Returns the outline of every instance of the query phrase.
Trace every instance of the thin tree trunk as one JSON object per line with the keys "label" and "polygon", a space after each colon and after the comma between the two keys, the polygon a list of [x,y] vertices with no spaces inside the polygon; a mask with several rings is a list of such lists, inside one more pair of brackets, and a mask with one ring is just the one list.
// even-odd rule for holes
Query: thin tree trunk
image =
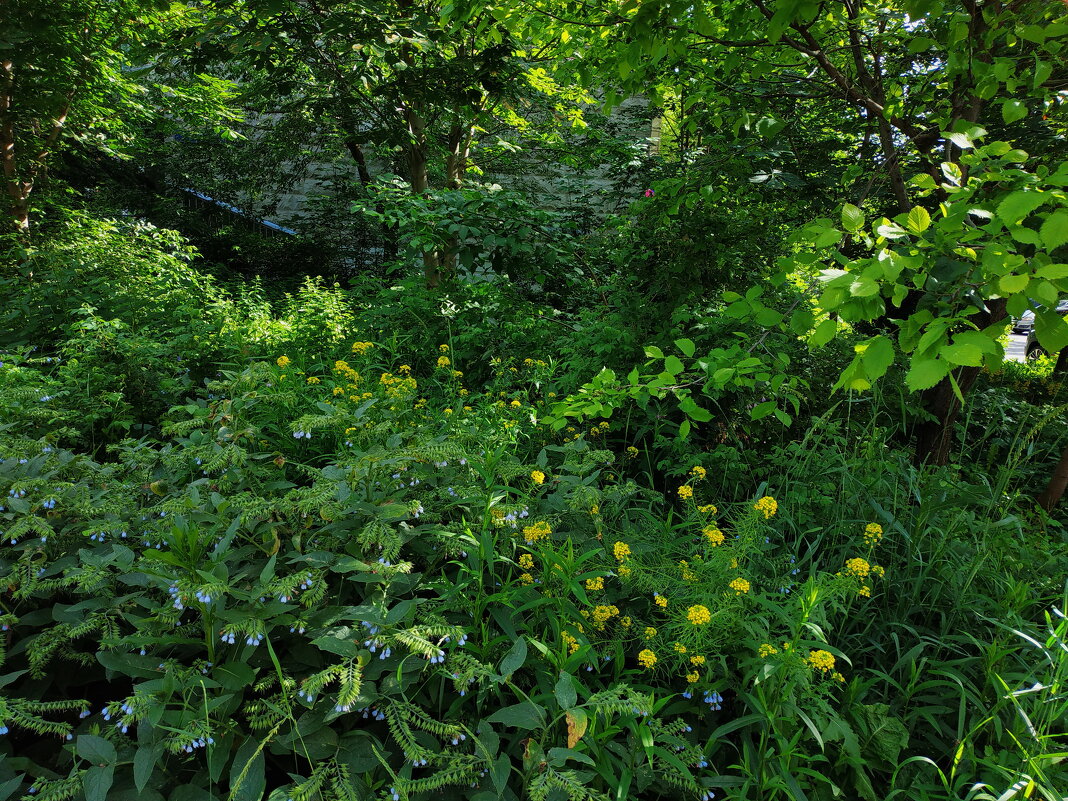
{"label": "thin tree trunk", "polygon": [[1045,490],[1037,499],[1038,504],[1047,512],[1052,512],[1063,496],[1068,485],[1068,445],[1066,445],[1059,462],[1053,473]]}
{"label": "thin tree trunk", "polygon": [[1056,363],[1054,367],[1053,374],[1058,375],[1068,374],[1068,347],[1064,347],[1060,352]]}
{"label": "thin tree trunk", "polygon": [[[961,405],[948,377],[934,387],[923,392],[921,397],[924,409],[936,419],[924,420],[915,426],[915,462],[919,467],[925,464],[938,465],[946,465],[954,447],[954,427],[960,411]],[[962,396],[966,396],[981,371],[980,367],[960,367],[954,375]]]}

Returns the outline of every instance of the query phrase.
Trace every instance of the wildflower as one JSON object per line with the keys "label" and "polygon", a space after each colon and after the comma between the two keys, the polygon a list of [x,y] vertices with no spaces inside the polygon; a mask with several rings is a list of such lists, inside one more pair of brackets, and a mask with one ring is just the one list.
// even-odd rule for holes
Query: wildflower
{"label": "wildflower", "polygon": [[885,568],[879,565],[873,565],[871,568],[871,573],[877,577],[881,578],[885,576]]}
{"label": "wildflower", "polygon": [[628,457],[633,459],[637,457],[639,452],[637,448],[633,446],[628,446],[626,449],[626,453]]}
{"label": "wildflower", "polygon": [[520,580],[523,585],[529,585],[534,583],[533,575],[527,572],[520,575]]}
{"label": "wildflower", "polygon": [[857,578],[862,579],[866,578],[871,571],[871,567],[867,561],[858,557],[847,560],[846,565],[847,573]]}
{"label": "wildflower", "polygon": [[831,675],[834,680],[840,683],[845,683],[845,678],[843,674],[835,670]]}
{"label": "wildflower", "polygon": [[411,371],[410,365],[402,364],[397,369],[398,373],[405,376],[410,375]]}
{"label": "wildflower", "polygon": [[512,408],[517,408],[515,409],[521,408],[522,404],[519,400],[513,400],[508,404]]}
{"label": "wildflower", "polygon": [[754,509],[763,513],[765,519],[769,519],[776,514],[778,506],[777,502],[772,496],[764,496],[754,504]]}
{"label": "wildflower", "polygon": [[858,597],[871,597],[871,592],[870,587],[866,585],[862,585],[858,591]]}
{"label": "wildflower", "polygon": [[632,574],[632,570],[629,566],[621,565],[617,570],[618,575],[624,578],[628,577]]}
{"label": "wildflower", "polygon": [[698,481],[705,479],[707,475],[707,470],[702,466],[697,465],[690,470],[690,474],[694,476]]}
{"label": "wildflower", "polygon": [[524,527],[522,532],[526,542],[530,544],[547,538],[552,532],[548,523],[544,521],[540,521],[532,525]]}
{"label": "wildflower", "polygon": [[693,488],[688,485],[683,485],[678,488],[677,493],[681,499],[689,499],[693,497]]}
{"label": "wildflower", "polygon": [[276,359],[276,363],[279,367],[283,369],[287,367],[291,364],[291,360],[287,356],[283,355]]}
{"label": "wildflower", "polygon": [[673,646],[674,651],[681,654],[685,654],[687,651],[687,647],[681,643],[675,642]]}
{"label": "wildflower", "polygon": [[631,616],[624,616],[620,618],[619,624],[624,628],[630,628],[633,622]]}
{"label": "wildflower", "polygon": [[447,344],[442,344],[438,346],[438,350],[442,353],[448,353],[450,348]]}
{"label": "wildflower", "polygon": [[539,485],[543,484],[545,478],[545,474],[539,470],[535,470],[530,473],[531,478],[535,484]]}
{"label": "wildflower", "polygon": [[590,515],[595,515],[599,514],[599,505],[594,504],[596,505],[591,506],[590,511]]}
{"label": "wildflower", "polygon": [[561,638],[568,649],[569,654],[574,654],[579,649],[580,645],[579,641],[573,635],[566,631],[561,633]]}
{"label": "wildflower", "polygon": [[715,505],[711,504],[701,505],[697,507],[698,511],[703,514],[714,515],[718,514],[718,509]]}
{"label": "wildflower", "polygon": [[654,652],[649,649],[643,649],[638,655],[638,662],[644,667],[648,669],[652,668],[657,662],[657,658]]}
{"label": "wildflower", "polygon": [[725,536],[719,528],[715,526],[707,526],[702,530],[702,534],[714,548],[715,547],[723,544],[725,540]]}
{"label": "wildflower", "polygon": [[453,413],[453,409],[448,407],[446,407],[442,412],[446,415],[450,415]]}
{"label": "wildflower", "polygon": [[749,581],[743,578],[735,578],[729,583],[729,587],[734,590],[736,594],[741,595],[749,592],[751,586]]}
{"label": "wildflower", "polygon": [[658,593],[654,593],[654,601],[656,605],[665,608],[668,606],[668,599]]}
{"label": "wildflower", "polygon": [[370,342],[354,342],[351,348],[352,352],[358,355],[362,355],[374,347],[374,344]]}
{"label": "wildflower", "polygon": [[599,591],[604,589],[604,578],[599,576],[585,580],[585,588],[590,591]]}
{"label": "wildflower", "polygon": [[311,376],[306,379],[307,384],[314,385],[321,383],[320,379],[317,377]]}
{"label": "wildflower", "polygon": [[825,673],[834,669],[835,663],[835,659],[833,655],[827,651],[821,650],[810,651],[809,655],[806,660],[813,669]]}
{"label": "wildflower", "polygon": [[620,541],[617,541],[613,546],[613,553],[617,561],[621,562],[631,555],[631,550],[628,544]]}
{"label": "wildflower", "polygon": [[345,389],[339,386],[334,388],[332,392],[334,396],[340,396],[345,394]]}
{"label": "wildflower", "polygon": [[450,367],[451,363],[450,359],[446,356],[440,356],[437,360],[437,367],[442,369]]}
{"label": "wildflower", "polygon": [[645,190],[644,195],[647,198],[653,197],[655,195],[655,191],[650,188]]}
{"label": "wildflower", "polygon": [[657,629],[653,627],[645,627],[643,633],[644,639],[649,640],[653,638],[657,635]]}
{"label": "wildflower", "polygon": [[880,524],[874,523],[870,523],[865,527],[864,537],[865,543],[871,547],[878,545],[883,535],[883,530]]}
{"label": "wildflower", "polygon": [[697,626],[707,624],[711,619],[711,615],[709,609],[703,605],[696,605],[689,607],[687,613],[687,618],[691,625]]}
{"label": "wildflower", "polygon": [[613,617],[618,616],[620,610],[614,605],[599,605],[594,608],[591,614],[591,618],[595,626],[599,630],[603,630],[607,622]]}
{"label": "wildflower", "polygon": [[706,664],[706,657],[702,655],[697,655],[690,657],[690,663],[696,666],[700,666]]}
{"label": "wildflower", "polygon": [[527,570],[533,569],[534,565],[533,556],[529,553],[524,553],[519,557],[518,562],[519,566]]}
{"label": "wildflower", "polygon": [[699,672],[695,671],[686,674],[685,678],[688,683],[696,683],[700,678]]}
{"label": "wildflower", "polygon": [[779,653],[779,650],[772,645],[764,642],[758,649],[758,656],[761,658],[765,658]]}

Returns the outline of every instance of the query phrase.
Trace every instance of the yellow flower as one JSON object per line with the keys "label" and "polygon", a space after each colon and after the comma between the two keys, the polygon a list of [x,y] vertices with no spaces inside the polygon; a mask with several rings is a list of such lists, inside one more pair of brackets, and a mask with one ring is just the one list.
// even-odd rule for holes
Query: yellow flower
{"label": "yellow flower", "polygon": [[591,507],[590,512],[591,515],[595,515],[599,514],[599,506],[595,504]]}
{"label": "yellow flower", "polygon": [[866,585],[862,585],[858,591],[858,596],[863,597],[871,597],[871,592],[870,588]]}
{"label": "yellow flower", "polygon": [[772,645],[765,643],[760,646],[758,650],[758,657],[765,658],[772,655],[778,654],[779,650]]}
{"label": "yellow flower", "polygon": [[883,536],[883,530],[880,524],[874,523],[870,523],[865,527],[864,538],[866,544],[873,547],[879,543]]}
{"label": "yellow flower", "polygon": [[597,630],[603,630],[607,622],[613,617],[619,615],[619,609],[614,605],[599,605],[594,608],[591,617]]}
{"label": "yellow flower", "polygon": [[677,653],[684,654],[687,652],[686,646],[678,642],[673,643],[673,648]]}
{"label": "yellow flower", "polygon": [[438,350],[442,353],[447,353],[449,350],[449,346],[446,344],[442,344],[438,346]]}
{"label": "yellow flower", "polygon": [[702,531],[703,535],[713,547],[715,547],[723,544],[725,540],[725,537],[721,530],[714,526],[707,526]]}
{"label": "yellow flower", "polygon": [[778,506],[777,502],[772,496],[764,496],[754,504],[754,509],[763,513],[765,519],[769,519],[776,514]]}
{"label": "yellow flower", "polygon": [[702,466],[697,465],[693,467],[690,471],[691,475],[695,476],[698,481],[705,479],[707,475],[707,470]]}
{"label": "yellow flower", "polygon": [[437,368],[448,368],[451,364],[450,359],[446,356],[440,356],[437,361]]}
{"label": "yellow flower", "polygon": [[695,671],[686,674],[685,678],[688,683],[696,683],[700,678],[700,674]]}
{"label": "yellow flower", "polygon": [[530,585],[534,583],[534,577],[529,573],[523,573],[520,577],[522,584],[526,585]]}
{"label": "yellow flower", "polygon": [[665,609],[668,605],[668,599],[664,596],[658,593],[654,593],[654,600],[655,604]]}
{"label": "yellow flower", "polygon": [[354,354],[362,355],[374,347],[374,344],[370,342],[354,342],[351,349]]}
{"label": "yellow flower", "polygon": [[626,449],[626,453],[628,457],[633,459],[637,457],[639,452],[637,448],[633,446],[628,446]]}
{"label": "yellow flower", "polygon": [[645,627],[643,633],[644,639],[649,640],[653,638],[657,635],[657,629],[653,627]]}
{"label": "yellow flower", "polygon": [[630,628],[632,624],[632,618],[628,616],[624,616],[620,618],[619,624],[624,628]]}
{"label": "yellow flower", "polygon": [[473,407],[465,405],[464,407],[463,405],[463,410],[467,412],[471,412],[473,409]]}
{"label": "yellow flower", "polygon": [[411,367],[407,364],[403,364],[398,367],[398,373],[402,375],[409,375],[411,371]]}
{"label": "yellow flower", "polygon": [[841,683],[845,682],[845,676],[839,672],[836,671],[831,674],[833,679]]}
{"label": "yellow flower", "polygon": [[739,595],[748,593],[751,587],[750,582],[743,578],[735,578],[729,583],[729,587],[735,591]]}
{"label": "yellow flower", "polygon": [[871,571],[871,567],[867,561],[858,557],[847,560],[846,565],[847,573],[857,578],[862,579],[866,578]]}
{"label": "yellow flower", "polygon": [[539,470],[535,470],[530,473],[531,478],[535,484],[539,485],[543,484],[545,478],[545,474]]}
{"label": "yellow flower", "polygon": [[534,565],[533,556],[529,553],[524,553],[519,557],[518,562],[519,566],[527,570],[533,569]]}
{"label": "yellow flower", "polygon": [[524,527],[523,534],[525,541],[529,544],[545,539],[552,533],[551,529],[548,523],[544,521],[540,521],[529,526]]}
{"label": "yellow flower", "polygon": [[648,669],[652,668],[657,662],[657,658],[654,652],[648,649],[643,649],[638,655],[638,662],[644,667]]}
{"label": "yellow flower", "polygon": [[629,545],[625,542],[617,541],[613,546],[613,553],[617,561],[621,562],[631,555],[631,550]]}
{"label": "yellow flower", "polygon": [[522,407],[522,403],[518,400],[513,400],[508,404],[512,408],[520,408]]}
{"label": "yellow flower", "polygon": [[806,660],[812,669],[820,671],[825,673],[834,669],[835,663],[835,659],[833,655],[827,651],[821,650],[810,651],[809,655]]}
{"label": "yellow flower", "polygon": [[287,367],[291,364],[291,360],[287,356],[283,355],[276,359],[276,363],[279,367],[283,369]]}
{"label": "yellow flower", "polygon": [[693,494],[693,488],[688,485],[683,485],[678,488],[677,493],[681,499],[688,499],[692,498]]}
{"label": "yellow flower", "polygon": [[595,577],[586,580],[585,585],[586,589],[592,591],[604,590],[604,581],[603,577]]}
{"label": "yellow flower", "polygon": [[700,666],[706,664],[706,657],[702,655],[697,655],[690,657],[690,663],[696,666]]}
{"label": "yellow flower", "polygon": [[715,505],[711,504],[703,505],[697,507],[699,512],[703,514],[715,515],[718,514],[718,509]]}
{"label": "yellow flower", "polygon": [[345,394],[345,389],[342,387],[335,387],[332,392],[334,396],[339,396]]}
{"label": "yellow flower", "polygon": [[618,575],[624,578],[628,577],[632,574],[632,570],[629,566],[621,565],[617,570]]}
{"label": "yellow flower", "polygon": [[461,388],[458,393],[461,397],[466,397],[469,395],[469,391],[465,388]]}
{"label": "yellow flower", "polygon": [[709,609],[703,605],[695,605],[690,607],[687,612],[687,618],[690,623],[695,626],[703,625],[709,623],[711,619],[711,615]]}
{"label": "yellow flower", "polygon": [[878,565],[873,565],[871,568],[871,573],[877,577],[881,578],[885,576],[885,570],[882,566]]}
{"label": "yellow flower", "polygon": [[450,415],[455,411],[451,408],[447,407],[442,412],[446,415]]}
{"label": "yellow flower", "polygon": [[569,654],[574,654],[579,649],[580,645],[579,641],[573,635],[566,631],[563,631],[561,635],[562,640],[567,647]]}
{"label": "yellow flower", "polygon": [[321,383],[320,379],[316,377],[312,376],[306,379],[306,382],[311,385],[313,385]]}
{"label": "yellow flower", "polygon": [[549,392],[547,395],[547,398],[552,399],[557,397],[557,393],[553,392]]}
{"label": "yellow flower", "polygon": [[739,566],[739,561],[736,557],[731,559],[730,566],[733,569],[737,569]]}

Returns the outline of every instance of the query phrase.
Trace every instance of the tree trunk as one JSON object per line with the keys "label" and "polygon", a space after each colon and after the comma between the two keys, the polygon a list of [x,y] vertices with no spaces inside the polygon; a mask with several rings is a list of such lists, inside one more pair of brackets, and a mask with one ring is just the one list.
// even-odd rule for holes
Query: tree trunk
{"label": "tree trunk", "polygon": [[1061,375],[1068,374],[1068,347],[1064,347],[1060,352],[1056,363],[1053,372],[1054,375]]}
{"label": "tree trunk", "polygon": [[[954,447],[953,429],[962,405],[954,392],[948,376],[934,387],[923,392],[921,397],[924,409],[936,419],[925,420],[917,424],[914,429],[916,439],[915,450],[915,462],[919,467],[925,464],[938,465],[946,465]],[[961,367],[956,372],[955,377],[962,396],[966,396],[981,371],[980,367]]]}
{"label": "tree trunk", "polygon": [[[1051,513],[1063,496],[1068,484],[1068,445],[1066,445],[1059,462],[1052,475],[1048,485],[1043,493],[1038,498],[1036,502],[1046,511]],[[1061,353],[1068,352],[1068,348]]]}

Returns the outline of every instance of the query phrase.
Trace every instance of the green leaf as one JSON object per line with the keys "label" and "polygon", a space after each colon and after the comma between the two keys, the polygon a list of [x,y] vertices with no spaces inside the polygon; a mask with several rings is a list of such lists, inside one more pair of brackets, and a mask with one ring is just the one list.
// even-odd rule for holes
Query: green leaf
{"label": "green leaf", "polygon": [[113,782],[114,767],[110,764],[104,767],[96,766],[91,767],[81,775],[85,801],[105,801]]}
{"label": "green leaf", "polygon": [[906,375],[906,384],[911,391],[921,391],[932,387],[939,383],[949,372],[949,365],[945,361],[933,359],[914,359],[910,368]]}
{"label": "green leaf", "polygon": [[750,419],[755,421],[772,414],[777,407],[776,401],[770,400],[756,405],[750,412]]}
{"label": "green leaf", "polygon": [[527,644],[524,637],[520,637],[515,643],[512,648],[501,661],[499,671],[502,676],[506,679],[510,679],[513,674],[523,666],[527,658],[528,650]]}
{"label": "green leaf", "polygon": [[230,769],[230,792],[229,801],[258,801],[262,796],[266,786],[264,755],[257,737],[249,736],[237,751]]}
{"label": "green leaf", "polygon": [[977,367],[982,365],[982,351],[974,345],[970,344],[954,344],[942,348],[938,351],[940,356],[952,364]]}
{"label": "green leaf", "polygon": [[595,761],[589,755],[570,749],[555,747],[549,749],[548,755],[556,767],[564,767],[567,760],[574,760],[592,766],[596,766]]}
{"label": "green leaf", "polygon": [[1062,209],[1056,211],[1049,215],[1042,225],[1040,231],[1041,240],[1046,249],[1051,251],[1063,245],[1068,243],[1068,211]]}
{"label": "green leaf", "polygon": [[820,347],[831,341],[836,335],[838,326],[837,321],[833,319],[826,319],[817,327],[809,339],[809,345],[812,347]]}
{"label": "green leaf", "polygon": [[1020,120],[1026,117],[1028,113],[1027,105],[1020,100],[1010,99],[1004,101],[1001,106],[1001,112],[1003,120],[1006,124],[1010,124]]}
{"label": "green leaf", "polygon": [[687,338],[675,340],[676,347],[688,358],[693,358],[696,348],[696,347],[693,341]]}
{"label": "green leaf", "polygon": [[224,689],[233,691],[242,689],[251,685],[255,677],[255,671],[245,663],[229,662],[212,669],[212,676]]}
{"label": "green leaf", "polygon": [[997,209],[998,217],[1008,225],[1014,225],[1023,219],[1040,206],[1048,199],[1049,195],[1039,192],[1031,192],[1020,190],[1011,193],[1000,202]]}
{"label": "green leaf", "polygon": [[691,432],[691,424],[689,418],[682,421],[679,427],[678,438],[680,440],[685,440]]}
{"label": "green leaf", "polygon": [[84,759],[96,765],[111,765],[117,760],[117,753],[114,745],[102,737],[91,735],[79,735],[76,740],[76,753]]}
{"label": "green leaf", "polygon": [[539,728],[544,725],[544,712],[540,706],[530,701],[525,701],[498,710],[484,720],[490,723],[499,723],[504,725],[527,730]]}
{"label": "green leaf", "polygon": [[1035,322],[1035,333],[1042,347],[1049,353],[1057,353],[1068,345],[1068,325],[1062,317],[1054,311],[1048,310],[1041,310],[1036,313]]}
{"label": "green leaf", "polygon": [[832,228],[823,230],[814,240],[813,245],[817,248],[823,248],[832,246],[836,244],[841,240],[843,235],[841,231]]}
{"label": "green leaf", "polygon": [[909,212],[906,223],[909,230],[916,234],[921,233],[929,228],[931,221],[929,213],[922,207],[916,206]]}
{"label": "green leaf", "polygon": [[1058,263],[1043,266],[1036,270],[1035,275],[1040,278],[1044,279],[1055,280],[1062,279],[1068,277],[1068,264]]}
{"label": "green leaf", "polygon": [[859,231],[863,228],[865,220],[862,212],[857,206],[847,203],[842,207],[841,218],[843,226],[847,231],[853,233]]}
{"label": "green leaf", "polygon": [[812,328],[814,321],[814,316],[812,312],[806,309],[796,309],[791,316],[789,325],[792,332],[798,335],[802,335],[808,333]]}
{"label": "green leaf", "polygon": [[554,692],[557,702],[562,710],[570,709],[575,706],[577,699],[577,693],[572,676],[567,673],[561,673],[560,677],[554,689]]}
{"label": "green leaf", "polygon": [[687,396],[680,401],[679,408],[690,418],[698,422],[707,422],[712,419],[712,415],[709,411],[698,406],[692,397]]}
{"label": "green leaf", "polygon": [[673,355],[665,357],[664,362],[664,368],[666,372],[673,376],[679,376],[685,371],[685,367],[680,359]]}
{"label": "green leaf", "polygon": [[664,354],[660,348],[656,346],[645,346],[644,351],[647,358],[663,358]]}
{"label": "green leaf", "polygon": [[1007,275],[999,278],[999,288],[1002,294],[1009,295],[1015,294],[1021,292],[1026,288],[1030,281],[1030,276],[1026,275]]}
{"label": "green leaf", "polygon": [[143,745],[135,753],[133,761],[133,776],[135,785],[139,793],[143,791],[154,771],[158,760],[162,753],[161,746]]}
{"label": "green leaf", "polygon": [[861,355],[864,365],[865,373],[872,380],[882,377],[893,363],[894,359],[894,350],[892,342],[885,336],[879,335],[870,340],[863,346],[858,346],[858,350],[862,347]]}

